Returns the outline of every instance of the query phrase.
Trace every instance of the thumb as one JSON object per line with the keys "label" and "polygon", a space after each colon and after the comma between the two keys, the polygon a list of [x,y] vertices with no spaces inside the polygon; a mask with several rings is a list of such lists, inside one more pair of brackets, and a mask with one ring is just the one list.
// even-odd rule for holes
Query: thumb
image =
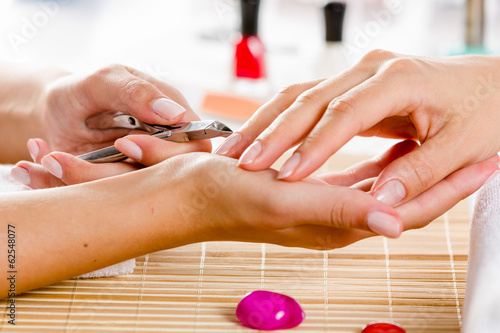
{"label": "thumb", "polygon": [[174,101],[163,93],[157,86],[147,80],[132,73],[125,66],[115,65],[100,70],[96,72],[80,82],[82,89],[78,89],[86,94],[85,99],[88,108],[96,112],[100,112],[109,110],[118,111],[129,114],[147,123],[166,124],[173,124],[181,121],[186,111],[185,107]]}
{"label": "thumb", "polygon": [[466,164],[464,154],[459,154],[456,147],[461,147],[459,143],[451,145],[447,142],[441,142],[440,136],[436,136],[423,144],[411,152],[397,159],[391,163],[383,170],[374,184],[371,191],[372,195],[377,199],[391,206],[396,206],[417,196],[425,191],[446,177]]}
{"label": "thumb", "polygon": [[[393,238],[398,238],[403,230],[403,224],[395,209],[377,200],[367,193],[349,188],[301,181],[294,183],[283,183],[279,195],[273,195],[272,206],[279,211],[286,211],[285,219],[295,221],[294,225],[313,224],[344,229],[357,229],[371,231],[378,234]],[[286,225],[287,221],[282,221]]]}

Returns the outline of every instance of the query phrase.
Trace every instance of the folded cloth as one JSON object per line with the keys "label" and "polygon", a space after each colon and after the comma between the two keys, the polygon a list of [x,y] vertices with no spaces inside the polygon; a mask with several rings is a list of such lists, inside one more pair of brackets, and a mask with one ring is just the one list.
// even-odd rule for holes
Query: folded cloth
{"label": "folded cloth", "polygon": [[500,333],[500,176],[498,175],[482,187],[478,194],[472,221],[470,240],[470,247],[464,308],[464,319],[462,333]]}
{"label": "folded cloth", "polygon": [[[107,277],[127,274],[132,273],[136,265],[135,259],[131,259],[126,261],[107,267],[88,273],[82,275],[76,278],[84,278],[82,279],[92,278]],[[10,176],[10,172],[13,166],[13,165],[0,164],[0,192],[13,192],[17,191],[30,190],[30,188],[16,181]]]}

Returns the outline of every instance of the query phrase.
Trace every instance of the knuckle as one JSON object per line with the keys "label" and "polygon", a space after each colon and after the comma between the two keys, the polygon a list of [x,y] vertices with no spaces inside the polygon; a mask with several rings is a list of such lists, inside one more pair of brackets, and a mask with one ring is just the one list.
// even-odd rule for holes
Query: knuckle
{"label": "knuckle", "polygon": [[355,101],[352,97],[343,96],[335,99],[330,102],[326,110],[326,115],[336,114],[348,117],[353,117],[355,113]]}
{"label": "knuckle", "polygon": [[432,168],[424,159],[420,158],[416,158],[416,160],[412,162],[408,162],[411,163],[405,167],[410,171],[410,178],[414,180],[409,183],[414,183],[422,189],[426,189],[433,185],[434,173]]}
{"label": "knuckle", "polygon": [[111,64],[109,65],[108,65],[98,69],[91,74],[90,77],[98,78],[101,79],[106,77],[112,73],[118,70],[123,68],[125,66],[118,64]]}
{"label": "knuckle", "polygon": [[361,64],[372,65],[379,64],[382,62],[386,61],[395,57],[395,54],[389,51],[381,49],[375,49],[370,51],[365,55],[364,55],[360,61]]}
{"label": "knuckle", "polygon": [[125,97],[132,100],[141,100],[145,98],[148,94],[149,84],[144,81],[140,79],[132,79],[126,83],[123,87],[123,92]]}
{"label": "knuckle", "polygon": [[316,103],[321,100],[324,96],[324,92],[320,89],[317,89],[313,88],[306,91],[300,94],[296,100],[297,103],[302,104],[309,104]]}
{"label": "knuckle", "polygon": [[340,200],[331,205],[330,212],[330,226],[337,228],[347,229],[351,227],[350,219],[349,218],[352,213],[349,204],[347,200]]}
{"label": "knuckle", "polygon": [[285,96],[291,95],[295,95],[299,94],[302,90],[300,84],[293,84],[282,87],[278,92],[278,95],[287,95]]}
{"label": "knuckle", "polygon": [[387,62],[384,69],[384,72],[388,74],[398,74],[411,72],[415,69],[417,65],[417,61],[416,59],[406,58],[397,58],[399,59],[394,59]]}

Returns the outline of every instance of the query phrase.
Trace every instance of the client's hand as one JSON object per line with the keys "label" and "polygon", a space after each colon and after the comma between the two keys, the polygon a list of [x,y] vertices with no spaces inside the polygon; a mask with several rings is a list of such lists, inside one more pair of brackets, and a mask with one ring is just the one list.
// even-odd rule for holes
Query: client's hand
{"label": "client's hand", "polygon": [[[396,236],[402,231],[401,218],[405,229],[419,228],[427,224],[461,199],[476,190],[498,167],[495,161],[485,161],[457,171],[416,198],[395,209],[375,199],[371,195],[356,188],[356,181],[375,176],[390,160],[411,147],[408,143],[401,143],[377,161],[364,162],[347,172],[330,175],[329,179],[333,184],[305,180],[291,183],[276,180],[276,170],[250,172],[237,168],[235,160],[207,154],[188,154],[175,157],[162,164],[134,173],[138,180],[138,174],[147,173],[156,185],[150,191],[156,194],[148,198],[149,208],[159,219],[171,213],[162,208],[168,196],[169,189],[162,189],[161,179],[173,178],[180,188],[175,210],[176,217],[193,233],[191,241],[229,240],[273,243],[288,246],[296,246],[319,249],[329,249],[345,246],[361,239],[382,233],[391,236]],[[163,171],[158,171],[162,165],[171,165]],[[437,201],[436,193],[441,193]]]}
{"label": "client's hand", "polygon": [[[392,237],[398,237],[402,230],[422,226],[443,213],[461,199],[474,192],[497,168],[498,156],[484,162],[470,166],[451,175],[422,194],[395,210],[364,192],[369,190],[377,176],[390,163],[415,149],[417,145],[414,141],[406,141],[396,145],[383,155],[356,165],[342,172],[337,172],[314,177],[310,177],[299,183],[280,182],[275,179],[276,174],[275,170],[267,170],[257,173],[247,172],[235,167],[235,160],[211,157],[211,155],[196,155],[204,158],[186,158],[184,164],[175,163],[178,169],[183,170],[180,186],[189,193],[185,198],[179,198],[179,205],[185,218],[205,218],[229,222],[247,217],[255,217],[274,212],[265,221],[285,224],[291,222],[285,219],[300,217],[305,219],[303,224],[319,224],[323,226],[306,227],[304,231],[313,230],[319,234],[324,227],[324,219],[328,210],[332,226],[342,229],[326,235],[337,244],[344,240],[346,244],[373,234],[380,234]],[[60,161],[61,177],[57,178],[35,164],[26,162],[32,181],[32,188],[42,188],[84,182],[95,176],[107,170],[107,165],[92,164],[65,153],[55,152],[49,155]],[[124,138],[119,140],[133,140],[141,147],[142,163],[152,165],[162,160],[162,146],[166,145],[165,141],[141,135]],[[278,242],[279,235],[285,236],[287,232],[280,230],[268,234],[269,239],[253,240],[260,241]],[[110,166],[108,175],[116,174],[117,169]],[[295,209],[303,209],[303,213],[294,216]],[[255,237],[249,233],[241,232],[242,236]],[[231,217],[225,220],[223,215],[232,213]],[[404,226],[398,216],[398,210],[403,218]],[[293,230],[302,229],[295,224]],[[312,242],[306,247],[316,247]],[[365,230],[361,230],[346,231],[350,228]],[[320,218],[317,214],[326,214]],[[367,229],[375,233],[366,233]],[[438,195],[441,200],[434,200]],[[164,177],[179,177],[174,175]]]}
{"label": "client's hand", "polygon": [[485,160],[500,150],[500,110],[500,57],[470,56],[443,58],[416,57],[400,55],[378,50],[371,52],[356,65],[340,75],[329,79],[293,85],[283,90],[259,110],[238,132],[234,134],[219,148],[218,153],[231,157],[240,157],[239,165],[246,170],[262,170],[267,168],[284,152],[295,145],[301,143],[279,173],[278,178],[293,181],[302,179],[310,174],[353,137],[357,135],[415,139],[421,141],[422,145],[404,157],[394,161],[384,170],[372,189],[375,197],[391,205],[395,205],[414,198],[460,168]]}

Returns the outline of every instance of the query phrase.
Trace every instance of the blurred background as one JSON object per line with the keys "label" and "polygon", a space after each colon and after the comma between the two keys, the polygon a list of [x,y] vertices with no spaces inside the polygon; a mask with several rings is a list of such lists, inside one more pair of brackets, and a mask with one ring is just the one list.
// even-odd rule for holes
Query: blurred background
{"label": "blurred background", "polygon": [[[112,63],[120,63],[132,66],[159,77],[181,88],[194,108],[203,114],[203,99],[207,91],[249,97],[258,102],[264,101],[284,86],[322,76],[320,62],[325,49],[325,20],[323,8],[327,2],[315,0],[260,0],[258,34],[265,48],[265,78],[250,81],[241,87],[234,73],[235,48],[241,29],[240,0],[5,0],[0,2],[0,59],[43,66],[58,66],[75,72],[86,71]],[[337,48],[345,61],[341,66],[346,68],[372,49],[381,48],[396,52],[417,55],[443,56],[466,52],[467,4],[474,2],[482,5],[483,1],[465,0],[345,0],[346,6],[341,46]],[[500,27],[500,3],[494,0],[484,0],[484,32],[482,36],[481,52],[496,53],[500,48],[500,39],[497,34]],[[237,128],[246,116],[215,115],[208,112],[207,117],[225,119]],[[389,143],[385,144],[363,147],[371,151],[381,149]],[[251,87],[258,82],[265,87],[257,91]]]}

